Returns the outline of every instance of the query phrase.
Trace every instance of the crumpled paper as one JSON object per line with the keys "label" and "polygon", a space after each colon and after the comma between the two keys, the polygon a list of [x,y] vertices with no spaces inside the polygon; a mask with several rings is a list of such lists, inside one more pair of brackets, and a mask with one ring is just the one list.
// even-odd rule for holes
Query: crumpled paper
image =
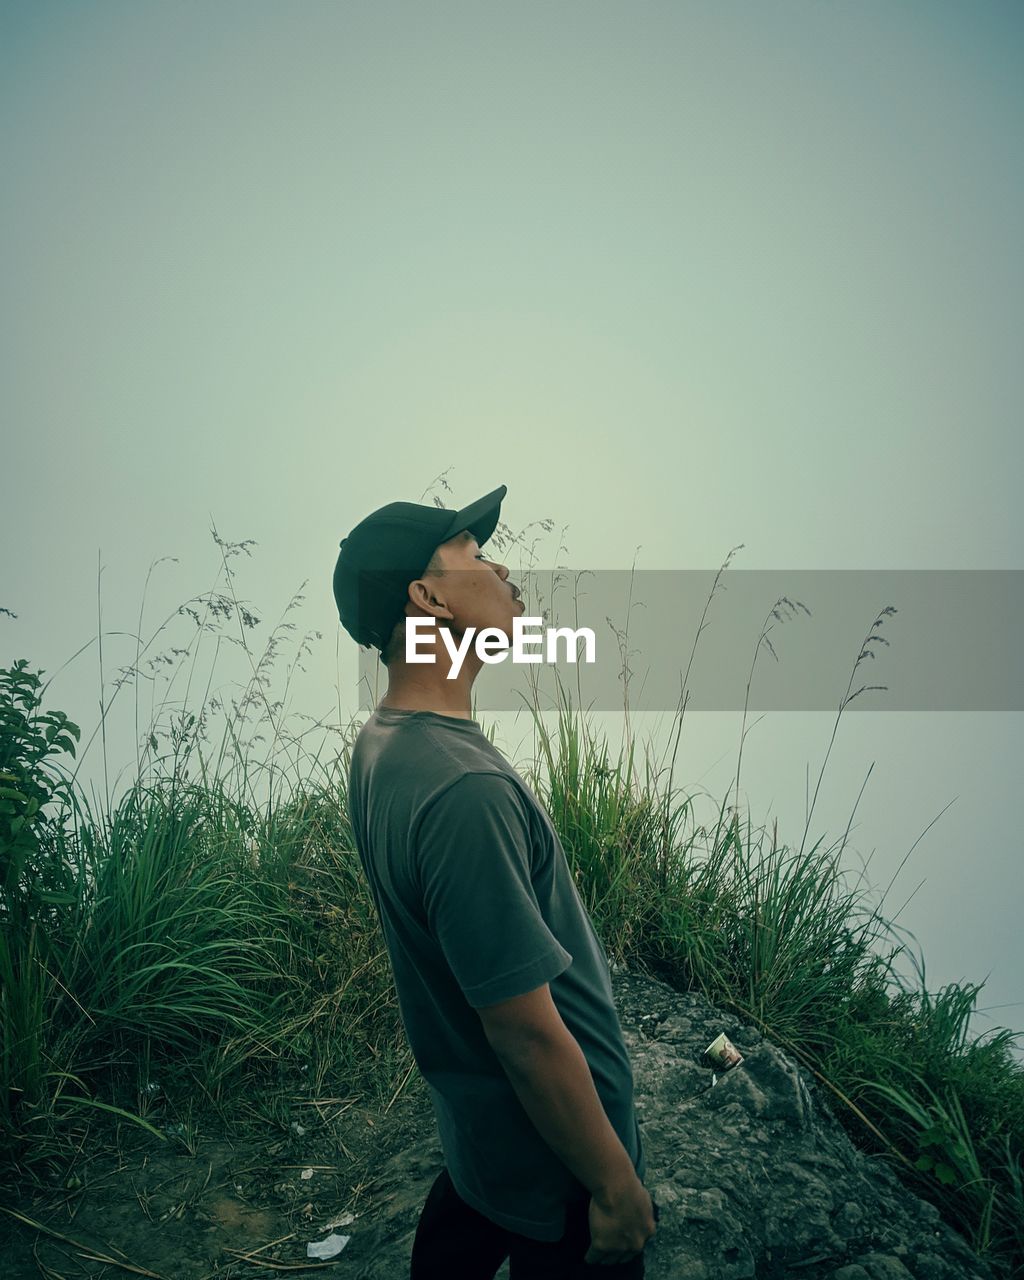
{"label": "crumpled paper", "polygon": [[336,1256],[347,1244],[351,1238],[350,1236],[342,1236],[333,1233],[321,1241],[315,1241],[307,1243],[307,1258],[330,1258]]}

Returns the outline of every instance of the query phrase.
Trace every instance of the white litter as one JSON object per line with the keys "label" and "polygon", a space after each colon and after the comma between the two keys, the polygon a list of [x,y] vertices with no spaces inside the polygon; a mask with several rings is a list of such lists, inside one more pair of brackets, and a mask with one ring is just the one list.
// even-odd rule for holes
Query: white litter
{"label": "white litter", "polygon": [[300,1178],[303,1180],[308,1180],[312,1178],[314,1173],[314,1169],[310,1167],[301,1171]]}
{"label": "white litter", "polygon": [[307,1257],[314,1258],[330,1258],[336,1256],[348,1243],[351,1237],[332,1234],[320,1242],[308,1242],[307,1247]]}

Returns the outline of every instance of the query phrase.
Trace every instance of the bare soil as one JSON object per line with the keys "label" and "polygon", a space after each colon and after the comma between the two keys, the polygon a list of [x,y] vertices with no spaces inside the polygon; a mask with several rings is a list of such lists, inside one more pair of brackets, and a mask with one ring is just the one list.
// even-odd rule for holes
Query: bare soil
{"label": "bare soil", "polygon": [[[34,1194],[8,1184],[0,1194],[0,1206],[20,1216],[0,1212],[1,1273],[6,1280],[81,1280],[136,1275],[172,1280],[231,1280],[332,1269],[354,1257],[347,1246],[330,1262],[308,1258],[306,1245],[335,1233],[356,1238],[385,1211],[394,1193],[376,1193],[373,1174],[400,1151],[428,1140],[437,1129],[425,1085],[415,1070],[387,1114],[378,1114],[344,1097],[295,1103],[286,1132],[253,1123],[226,1127],[216,1116],[200,1119],[194,1134],[172,1133],[163,1141],[138,1126],[114,1117],[90,1125],[79,1144],[82,1155],[59,1175],[61,1185]],[[354,1215],[348,1225],[326,1227],[349,1214]],[[73,1190],[62,1184],[69,1180],[83,1183]]]}

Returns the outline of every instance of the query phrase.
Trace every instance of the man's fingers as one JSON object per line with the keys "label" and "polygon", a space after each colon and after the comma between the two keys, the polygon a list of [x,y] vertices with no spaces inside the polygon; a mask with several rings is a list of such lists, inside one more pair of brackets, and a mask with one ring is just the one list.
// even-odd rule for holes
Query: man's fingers
{"label": "man's fingers", "polygon": [[584,1262],[589,1264],[604,1265],[611,1265],[619,1261],[621,1255],[606,1253],[592,1247],[585,1253]]}

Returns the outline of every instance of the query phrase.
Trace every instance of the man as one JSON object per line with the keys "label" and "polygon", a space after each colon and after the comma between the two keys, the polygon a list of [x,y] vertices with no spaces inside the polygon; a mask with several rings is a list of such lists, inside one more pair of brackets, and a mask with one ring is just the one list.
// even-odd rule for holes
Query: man
{"label": "man", "polygon": [[[643,1183],[645,1160],[633,1104],[633,1077],[614,1004],[606,955],[576,889],[557,835],[537,797],[471,716],[471,688],[484,662],[471,645],[456,678],[439,629],[447,627],[454,649],[469,628],[497,627],[511,641],[513,619],[526,611],[507,569],[480,550],[497,526],[505,485],[459,511],[397,501],[370,514],[342,541],[332,581],[341,623],[358,643],[377,647],[388,672],[388,690],[359,731],[351,754],[348,799],[353,836],[376,906],[391,961],[403,1027],[432,1099],[446,1164],[427,1196],[412,1247],[411,1280],[491,1280],[507,1256],[512,1280],[579,1277],[643,1277],[643,1247],[656,1231],[657,1209]],[[426,664],[405,661],[405,619],[434,619],[417,637],[418,652],[432,657]]]}

